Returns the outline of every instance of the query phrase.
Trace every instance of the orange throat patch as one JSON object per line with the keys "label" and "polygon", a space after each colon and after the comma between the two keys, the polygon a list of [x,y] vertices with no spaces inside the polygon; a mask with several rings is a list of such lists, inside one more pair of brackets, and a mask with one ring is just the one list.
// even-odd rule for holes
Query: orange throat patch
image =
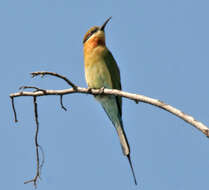
{"label": "orange throat patch", "polygon": [[86,49],[88,51],[95,48],[95,47],[100,46],[105,46],[105,41],[104,37],[98,36],[97,36],[90,38],[84,45],[84,49]]}

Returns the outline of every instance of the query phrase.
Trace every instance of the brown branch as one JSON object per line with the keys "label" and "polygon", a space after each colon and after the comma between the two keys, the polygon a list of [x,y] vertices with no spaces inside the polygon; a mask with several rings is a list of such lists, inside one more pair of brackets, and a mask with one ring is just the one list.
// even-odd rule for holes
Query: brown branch
{"label": "brown branch", "polygon": [[39,126],[38,116],[37,103],[37,97],[35,96],[33,96],[34,109],[34,113],[36,125],[36,131],[34,141],[35,139],[36,155],[36,174],[34,178],[30,180],[24,182],[24,184],[31,183],[32,181],[36,189],[37,185],[37,180],[40,179],[40,170],[43,165],[44,159],[44,157],[42,162],[40,165],[39,149],[40,148],[42,152],[42,156],[43,154],[44,156],[42,147],[38,144],[38,140]]}

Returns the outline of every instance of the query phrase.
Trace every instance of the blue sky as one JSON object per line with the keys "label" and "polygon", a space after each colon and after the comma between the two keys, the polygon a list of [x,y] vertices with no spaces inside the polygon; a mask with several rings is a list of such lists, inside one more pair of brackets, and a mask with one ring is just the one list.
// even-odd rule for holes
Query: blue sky
{"label": "blue sky", "polygon": [[[1,75],[1,131],[0,136],[1,158],[1,167],[0,176],[2,189],[34,189],[31,183],[24,186],[23,182],[32,178],[35,173],[35,153],[33,136],[35,131],[32,98],[26,97],[16,99],[16,106],[19,122],[15,125],[9,97],[10,93],[18,91],[18,87],[24,85],[33,85],[49,89],[62,89],[68,87],[63,81],[49,77],[42,79],[31,79],[29,73],[35,71],[44,70],[57,72],[66,76],[79,86],[86,87],[83,62],[82,42],[84,34],[91,26],[101,25],[109,16],[113,16],[106,28],[107,45],[117,61],[121,71],[123,89],[130,92],[143,94],[166,102],[193,116],[209,126],[209,89],[208,85],[209,77],[209,37],[208,12],[209,2],[205,0],[178,0],[174,1],[158,0],[122,2],[118,0],[112,1],[84,1],[78,0],[74,2],[65,0],[1,0],[0,5],[0,21],[1,25],[0,36],[0,61],[2,66]],[[141,103],[137,104],[127,99],[123,99],[123,121],[132,151],[132,159],[139,186],[135,186],[127,160],[122,154],[117,135],[111,123],[98,103],[89,95],[73,94],[64,97],[64,103],[68,109],[67,113],[60,108],[58,97],[44,97],[38,98],[38,105],[40,126],[39,141],[45,151],[45,162],[42,172],[42,179],[38,184],[38,190],[77,189],[136,189],[185,190],[208,189],[209,183],[209,140],[204,135],[188,124],[171,114],[152,106]]]}

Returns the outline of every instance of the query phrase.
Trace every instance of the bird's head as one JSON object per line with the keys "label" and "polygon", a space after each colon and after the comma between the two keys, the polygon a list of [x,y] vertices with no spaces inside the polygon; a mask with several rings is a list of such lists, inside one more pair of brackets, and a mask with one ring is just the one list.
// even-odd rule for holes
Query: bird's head
{"label": "bird's head", "polygon": [[106,25],[109,21],[111,18],[110,16],[104,23],[103,25],[99,27],[100,26],[95,26],[90,28],[85,35],[83,40],[83,44],[85,45],[89,45],[94,47],[100,45],[105,45],[105,34],[104,30]]}

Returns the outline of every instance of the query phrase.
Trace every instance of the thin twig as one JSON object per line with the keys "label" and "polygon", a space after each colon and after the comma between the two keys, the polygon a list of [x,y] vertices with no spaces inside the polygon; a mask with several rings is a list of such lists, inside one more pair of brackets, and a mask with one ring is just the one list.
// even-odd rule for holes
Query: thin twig
{"label": "thin twig", "polygon": [[24,184],[26,184],[32,182],[33,182],[33,183],[36,189],[37,185],[37,181],[40,177],[40,165],[39,150],[40,144],[39,146],[38,141],[39,125],[38,117],[37,102],[37,97],[35,96],[33,96],[34,109],[34,113],[36,125],[36,130],[35,137],[34,141],[35,139],[36,155],[36,174],[34,178],[28,181],[25,181]]}
{"label": "thin twig", "polygon": [[37,72],[33,72],[31,73],[32,77],[35,77],[39,75],[44,76],[45,75],[49,75],[57,77],[62,79],[68,83],[73,89],[76,89],[78,87],[68,79],[66,77],[54,72],[43,71],[39,71]]}
{"label": "thin twig", "polygon": [[23,86],[19,87],[20,90],[31,89],[35,89],[35,93],[37,91],[41,91],[45,92],[45,90],[37,87],[35,86]]}
{"label": "thin twig", "polygon": [[[37,145],[39,146],[39,150],[41,151],[42,156],[42,160],[39,167],[40,171],[39,169],[39,172],[41,176],[41,172],[45,161],[45,156],[43,148],[41,145]],[[40,176],[39,177],[40,179]]]}
{"label": "thin twig", "polygon": [[13,111],[14,115],[14,118],[15,122],[18,122],[17,117],[15,106],[14,101],[14,97],[11,97],[10,95],[12,106]]}
{"label": "thin twig", "polygon": [[60,102],[61,108],[65,110],[66,112],[67,110],[67,109],[63,104],[63,95],[60,95]]}

